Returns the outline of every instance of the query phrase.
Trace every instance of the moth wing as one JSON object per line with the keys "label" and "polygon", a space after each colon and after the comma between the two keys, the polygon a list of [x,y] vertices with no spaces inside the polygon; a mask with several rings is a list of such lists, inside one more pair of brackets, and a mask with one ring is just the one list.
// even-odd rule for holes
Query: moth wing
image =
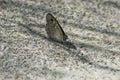
{"label": "moth wing", "polygon": [[59,23],[56,19],[52,14],[48,13],[46,17],[46,20],[48,24],[46,24],[46,31],[48,35],[48,36],[52,38],[52,37],[56,37],[58,40],[62,40],[63,41],[67,39],[67,36],[63,30]]}

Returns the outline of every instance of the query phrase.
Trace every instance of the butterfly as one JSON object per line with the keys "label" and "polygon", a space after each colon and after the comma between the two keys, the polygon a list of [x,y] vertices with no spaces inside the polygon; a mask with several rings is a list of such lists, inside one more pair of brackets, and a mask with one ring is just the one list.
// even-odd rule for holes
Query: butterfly
{"label": "butterfly", "polygon": [[65,33],[57,20],[52,14],[48,13],[46,16],[46,23],[47,21],[45,28],[48,38],[51,38],[49,39],[57,41],[62,42],[67,41],[65,40],[69,38],[68,37]]}

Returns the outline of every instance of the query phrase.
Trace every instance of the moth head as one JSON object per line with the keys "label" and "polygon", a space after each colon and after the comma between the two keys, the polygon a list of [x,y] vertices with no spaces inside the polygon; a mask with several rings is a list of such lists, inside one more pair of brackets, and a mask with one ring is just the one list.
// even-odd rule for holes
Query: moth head
{"label": "moth head", "polygon": [[50,23],[54,24],[56,22],[54,16],[53,18],[52,14],[48,13],[46,17],[47,24],[52,24]]}

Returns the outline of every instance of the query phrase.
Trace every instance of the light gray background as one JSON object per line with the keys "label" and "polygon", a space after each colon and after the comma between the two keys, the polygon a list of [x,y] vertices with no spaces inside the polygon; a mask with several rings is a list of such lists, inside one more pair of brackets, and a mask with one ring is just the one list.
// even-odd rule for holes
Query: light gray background
{"label": "light gray background", "polygon": [[[120,0],[0,0],[0,80],[120,80]],[[45,18],[47,13],[52,13],[57,19],[68,36],[69,38],[67,42],[62,44],[48,40],[45,30],[45,26],[46,22]]]}

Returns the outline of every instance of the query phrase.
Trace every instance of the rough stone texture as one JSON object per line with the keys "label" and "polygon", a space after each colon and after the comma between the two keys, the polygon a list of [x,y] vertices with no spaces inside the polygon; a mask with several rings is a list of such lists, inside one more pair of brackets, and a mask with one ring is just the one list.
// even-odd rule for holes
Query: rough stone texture
{"label": "rough stone texture", "polygon": [[[0,0],[0,80],[120,80],[120,0]],[[69,37],[68,41],[62,44],[49,40],[46,36],[45,27],[44,27],[46,23],[45,18],[47,13],[52,13],[57,19],[68,36]]]}

